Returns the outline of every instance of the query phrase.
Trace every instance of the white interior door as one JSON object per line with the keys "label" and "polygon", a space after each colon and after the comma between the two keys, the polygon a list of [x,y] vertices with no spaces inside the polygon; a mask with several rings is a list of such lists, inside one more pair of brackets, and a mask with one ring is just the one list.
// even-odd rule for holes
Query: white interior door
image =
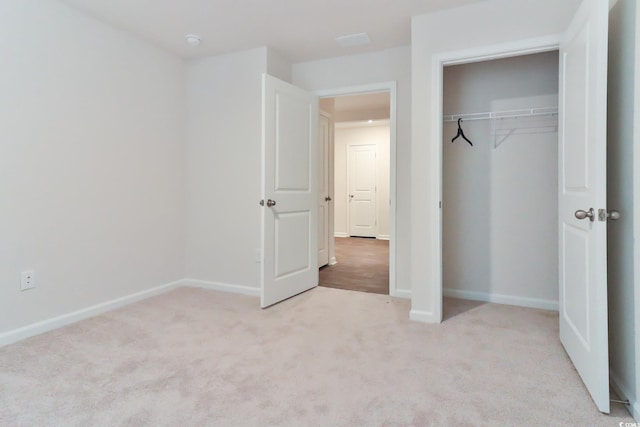
{"label": "white interior door", "polygon": [[320,267],[329,264],[329,213],[331,198],[329,184],[329,148],[330,124],[329,117],[322,112],[319,117],[318,136],[318,215],[318,266]]}
{"label": "white interior door", "polygon": [[608,413],[610,408],[609,391],[606,247],[606,216],[603,221],[598,218],[598,210],[606,208],[606,134],[608,2],[600,0],[584,0],[572,22],[560,47],[560,157],[559,172],[560,326],[560,339],[600,411]]}
{"label": "white interior door", "polygon": [[265,74],[263,78],[263,185],[262,240],[263,259],[261,287],[261,306],[264,308],[314,287],[318,284],[317,179],[316,141],[318,133],[318,101],[316,97],[296,87]]}
{"label": "white interior door", "polygon": [[368,237],[376,237],[377,233],[377,217],[376,212],[377,208],[376,195],[376,173],[377,149],[375,144],[369,144],[365,145],[350,145],[348,149],[348,171],[349,191],[348,195],[349,213],[349,236]]}

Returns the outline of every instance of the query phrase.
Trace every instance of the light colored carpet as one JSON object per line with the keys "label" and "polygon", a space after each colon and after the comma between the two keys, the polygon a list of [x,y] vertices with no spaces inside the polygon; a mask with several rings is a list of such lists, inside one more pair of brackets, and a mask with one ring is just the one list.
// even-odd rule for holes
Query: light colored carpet
{"label": "light colored carpet", "polygon": [[538,426],[617,426],[620,421],[632,422],[623,408],[614,406],[614,416],[599,414],[558,342],[557,314],[546,311],[451,300],[446,301],[447,321],[441,325],[428,325],[407,321],[409,302],[373,294],[318,288],[263,311],[255,298],[184,287],[172,292],[0,349],[0,426],[418,426],[515,425]]}

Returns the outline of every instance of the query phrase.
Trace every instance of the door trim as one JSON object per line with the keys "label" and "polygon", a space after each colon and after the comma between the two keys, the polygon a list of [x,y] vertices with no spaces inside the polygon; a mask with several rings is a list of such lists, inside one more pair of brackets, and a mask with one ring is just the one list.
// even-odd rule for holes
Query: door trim
{"label": "door trim", "polygon": [[[530,39],[514,42],[489,45],[476,48],[445,52],[432,55],[432,100],[432,113],[429,119],[432,143],[430,147],[430,162],[428,168],[432,183],[431,194],[435,195],[435,202],[430,208],[432,213],[431,221],[428,225],[432,237],[431,242],[430,254],[431,276],[428,282],[433,284],[431,297],[433,302],[432,312],[416,312],[411,314],[411,319],[434,323],[442,323],[443,284],[442,225],[441,205],[443,190],[443,151],[442,147],[443,133],[443,67],[451,65],[456,65],[525,55],[559,50],[562,34],[552,36]],[[420,293],[412,292],[412,307],[422,307],[426,305],[416,301]]]}
{"label": "door trim", "polygon": [[314,91],[313,94],[320,98],[328,98],[347,95],[357,95],[381,92],[389,92],[390,96],[390,199],[389,222],[390,235],[389,238],[389,296],[403,296],[407,293],[400,293],[403,295],[398,295],[396,277],[396,211],[397,207],[396,184],[397,177],[396,173],[397,167],[396,153],[397,135],[397,85],[396,81],[378,82],[377,83]]}

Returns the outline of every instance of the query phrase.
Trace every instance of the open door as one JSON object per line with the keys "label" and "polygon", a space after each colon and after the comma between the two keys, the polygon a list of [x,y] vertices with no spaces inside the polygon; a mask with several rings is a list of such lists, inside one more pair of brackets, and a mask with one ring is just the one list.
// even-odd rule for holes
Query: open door
{"label": "open door", "polygon": [[606,413],[610,411],[608,349],[606,221],[606,137],[608,2],[600,0],[584,0],[572,22],[560,47],[560,64],[559,195],[560,339],[600,411]]}
{"label": "open door", "polygon": [[319,116],[318,139],[317,145],[318,149],[318,266],[321,267],[329,264],[329,224],[331,201],[329,183],[329,147],[330,123],[329,116],[325,113],[321,112]]}
{"label": "open door", "polygon": [[318,284],[317,178],[316,141],[318,133],[318,102],[317,98],[298,88],[264,73],[263,78],[263,148],[262,153],[263,167],[262,250],[263,256],[261,284],[261,308],[269,306],[314,287]]}

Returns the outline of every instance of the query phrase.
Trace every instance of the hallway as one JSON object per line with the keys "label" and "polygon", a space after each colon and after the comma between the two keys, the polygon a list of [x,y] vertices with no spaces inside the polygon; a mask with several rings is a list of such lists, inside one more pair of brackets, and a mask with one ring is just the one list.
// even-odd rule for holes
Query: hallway
{"label": "hallway", "polygon": [[351,237],[349,238],[335,238],[335,252],[337,261],[337,265],[321,267],[320,272],[320,279],[319,286],[340,289],[389,295],[389,242],[384,240]]}

